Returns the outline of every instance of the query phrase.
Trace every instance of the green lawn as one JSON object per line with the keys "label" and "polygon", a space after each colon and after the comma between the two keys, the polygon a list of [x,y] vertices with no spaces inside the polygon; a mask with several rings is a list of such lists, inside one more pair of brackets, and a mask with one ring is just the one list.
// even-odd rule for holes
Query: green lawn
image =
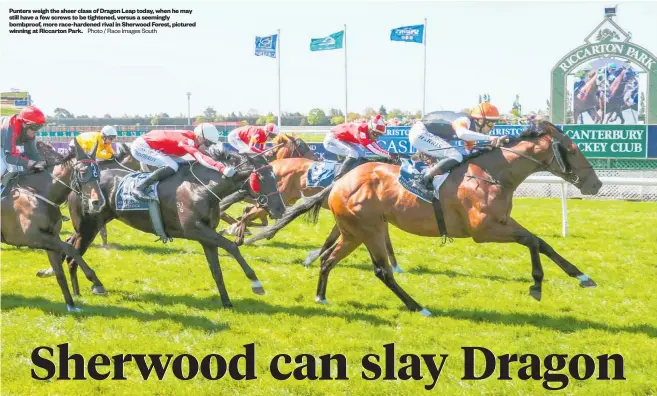
{"label": "green lawn", "polygon": [[[475,245],[471,240],[459,240],[441,247],[438,239],[420,238],[393,230],[392,238],[400,264],[408,272],[396,276],[401,286],[436,316],[428,318],[405,310],[404,306],[373,274],[367,251],[362,247],[336,267],[330,278],[327,297],[331,305],[316,305],[314,299],[319,267],[304,269],[300,263],[307,251],[321,244],[332,224],[331,214],[324,210],[318,226],[297,221],[273,240],[241,249],[268,291],[265,296],[253,295],[248,281],[234,260],[222,254],[222,267],[234,309],[223,310],[201,248],[194,242],[179,240],[167,245],[151,242],[154,238],[114,221],[109,227],[110,252],[94,245],[85,256],[109,290],[109,296],[91,296],[88,282],[81,276],[82,297],[76,302],[85,312],[68,315],[55,279],[37,279],[34,272],[49,265],[45,253],[2,245],[2,394],[35,394],[212,395],[422,394],[431,377],[423,365],[421,380],[361,380],[361,358],[368,353],[384,354],[383,344],[395,343],[397,358],[405,353],[449,355],[434,391],[440,394],[546,394],[541,381],[520,381],[516,371],[525,364],[512,363],[512,381],[498,381],[494,375],[483,381],[463,381],[463,346],[483,346],[497,354],[534,353],[542,358],[550,354],[623,354],[626,381],[574,381],[561,394],[609,395],[657,394],[657,204],[569,200],[570,237],[560,238],[560,201],[548,199],[516,199],[513,216],[598,282],[598,289],[582,289],[547,258],[542,257],[546,274],[541,303],[528,296],[531,266],[527,249],[518,245],[500,244]],[[195,379],[188,381],[176,380],[170,372],[164,380],[142,380],[134,363],[126,363],[126,381],[37,381],[30,378],[32,350],[39,346],[54,346],[67,342],[71,350],[88,358],[95,354],[147,353],[194,354],[199,359],[214,352],[229,358],[244,351],[243,344],[256,343],[256,380],[248,381]],[[274,380],[269,371],[269,361],[278,353],[323,355],[329,353],[347,355],[349,381]],[[62,238],[70,233],[68,222]],[[295,364],[283,365],[290,372]]]}

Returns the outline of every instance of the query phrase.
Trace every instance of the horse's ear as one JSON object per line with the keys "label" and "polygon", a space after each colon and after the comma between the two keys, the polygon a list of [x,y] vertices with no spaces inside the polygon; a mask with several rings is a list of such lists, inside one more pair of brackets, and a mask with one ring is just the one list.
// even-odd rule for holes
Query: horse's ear
{"label": "horse's ear", "polygon": [[89,158],[93,159],[96,158],[96,152],[98,147],[98,143],[97,141],[94,145],[90,155],[89,154]]}

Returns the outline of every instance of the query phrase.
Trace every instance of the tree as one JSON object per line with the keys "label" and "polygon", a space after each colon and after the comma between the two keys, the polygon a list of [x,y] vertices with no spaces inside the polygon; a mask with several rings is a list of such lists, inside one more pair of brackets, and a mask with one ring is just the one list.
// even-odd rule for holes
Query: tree
{"label": "tree", "polygon": [[91,118],[87,115],[86,115],[82,114],[84,115],[79,115],[75,118],[81,118],[86,119]]}
{"label": "tree", "polygon": [[464,108],[459,111],[463,113],[469,114],[471,113],[471,109],[469,108]]}
{"label": "tree", "polygon": [[247,112],[247,117],[251,117],[256,118],[260,116],[259,112],[257,110],[253,109],[249,109]]}
{"label": "tree", "polygon": [[372,108],[370,107],[368,107],[364,110],[363,115],[367,118],[368,118],[376,116],[377,112]]}
{"label": "tree", "polygon": [[326,117],[325,113],[322,109],[316,108],[310,111],[307,117],[308,124],[311,125],[320,125],[326,121]]}
{"label": "tree", "polygon": [[386,119],[392,119],[396,117],[396,118],[401,119],[403,116],[403,112],[399,109],[392,109],[387,115]]}
{"label": "tree", "polygon": [[204,116],[202,115],[198,115],[197,117],[196,115],[195,121],[200,123],[205,122],[206,122],[206,120]]}
{"label": "tree", "polygon": [[57,108],[55,109],[54,110],[54,116],[57,118],[74,118],[73,114],[71,113],[67,110],[63,108]]}
{"label": "tree", "polygon": [[329,111],[329,113],[328,117],[332,118],[338,116],[344,116],[343,112],[341,110],[333,108],[332,107]]}
{"label": "tree", "polygon": [[266,116],[262,115],[256,120],[256,125],[264,125],[266,122]]}
{"label": "tree", "polygon": [[152,118],[150,122],[152,126],[155,126],[159,124],[159,120],[158,116],[156,116]]}
{"label": "tree", "polygon": [[331,117],[330,122],[331,124],[336,125],[344,123],[344,116],[340,115],[335,115],[337,116]]}
{"label": "tree", "polygon": [[378,111],[378,112],[384,119],[386,118],[388,113],[384,105],[381,105]]}
{"label": "tree", "polygon": [[166,113],[159,113],[158,117],[161,118],[170,118],[170,116]]}
{"label": "tree", "polygon": [[105,118],[112,118],[110,114],[108,113],[107,113],[102,117]]}
{"label": "tree", "polygon": [[357,113],[351,112],[348,115],[348,120],[349,122],[354,121],[362,117],[361,116],[361,115]]}
{"label": "tree", "polygon": [[517,117],[521,117],[522,111],[522,107],[519,101],[519,95],[516,94],[516,97],[514,102],[513,103],[512,111],[511,112],[512,114],[517,114]]}
{"label": "tree", "polygon": [[203,114],[206,120],[212,120],[217,116],[217,112],[216,111],[213,107],[207,107],[204,111],[204,113]]}
{"label": "tree", "polygon": [[304,126],[308,125],[308,122],[306,117],[302,117],[299,124],[300,126]]}

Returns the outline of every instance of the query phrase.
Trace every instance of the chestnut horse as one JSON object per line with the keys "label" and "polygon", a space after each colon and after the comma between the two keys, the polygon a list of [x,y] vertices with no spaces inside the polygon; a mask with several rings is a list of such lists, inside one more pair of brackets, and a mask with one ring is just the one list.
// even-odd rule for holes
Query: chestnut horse
{"label": "chestnut horse", "polygon": [[[542,121],[502,148],[489,151],[467,161],[453,169],[449,176],[439,189],[440,201],[448,234],[454,238],[471,238],[478,243],[494,242],[501,243],[515,242],[526,246],[530,251],[534,284],[530,289],[530,295],[540,301],[542,280],[544,276],[540,258],[541,253],[549,257],[570,276],[578,278],[581,287],[595,287],[595,282],[556,252],[544,241],[523,227],[510,216],[514,190],[531,174],[540,170],[546,170],[576,186],[584,195],[592,195],[598,192],[602,184],[589,163],[577,146],[554,125],[546,121]],[[326,303],[326,291],[329,273],[335,265],[362,244],[367,247],[374,266],[375,275],[403,301],[409,310],[418,311],[427,316],[432,314],[416,302],[396,283],[386,254],[385,237],[388,223],[414,235],[440,237],[432,205],[411,194],[398,183],[399,167],[380,163],[367,163],[356,168],[337,181],[329,196],[329,206],[336,220],[338,232],[331,234],[324,244],[321,255],[321,266],[316,298],[318,303]]]}

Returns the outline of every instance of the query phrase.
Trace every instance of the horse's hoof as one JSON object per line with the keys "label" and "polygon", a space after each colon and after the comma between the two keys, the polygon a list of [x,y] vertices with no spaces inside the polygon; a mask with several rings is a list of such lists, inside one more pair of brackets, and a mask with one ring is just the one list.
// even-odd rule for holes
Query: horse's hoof
{"label": "horse's hoof", "polygon": [[44,278],[51,277],[55,275],[53,270],[51,269],[45,269],[43,270],[39,270],[36,274],[37,277]]}
{"label": "horse's hoof", "polygon": [[82,312],[82,310],[76,306],[67,304],[67,310],[68,312],[77,313]]}
{"label": "horse's hoof", "polygon": [[321,299],[318,295],[315,299],[315,302],[319,304],[326,305],[330,305],[327,299]]}
{"label": "horse's hoof", "polygon": [[393,266],[392,268],[393,272],[400,274],[405,273],[405,271],[399,266]]}
{"label": "horse's hoof", "polygon": [[579,282],[580,287],[585,288],[597,287],[597,285],[593,280],[589,278],[588,280],[582,281]]}
{"label": "horse's hoof", "polygon": [[257,295],[265,295],[265,290],[260,281],[252,281],[252,291]]}
{"label": "horse's hoof", "polygon": [[223,308],[226,309],[232,309],[233,307],[232,303],[228,302],[229,303],[223,303]]}
{"label": "horse's hoof", "polygon": [[92,293],[96,295],[106,295],[109,293],[103,288],[105,287],[101,286],[92,285],[91,290]]}
{"label": "horse's hoof", "polygon": [[535,299],[538,301],[541,301],[542,293],[543,292],[539,289],[540,290],[535,289],[532,287],[530,287],[530,295]]}
{"label": "horse's hoof", "polygon": [[420,312],[420,314],[426,317],[430,317],[434,315],[431,312],[425,308],[423,308]]}
{"label": "horse's hoof", "polygon": [[234,223],[229,227],[225,229],[224,228],[225,233],[231,236],[235,236],[237,231],[237,226],[236,228],[237,223]]}

